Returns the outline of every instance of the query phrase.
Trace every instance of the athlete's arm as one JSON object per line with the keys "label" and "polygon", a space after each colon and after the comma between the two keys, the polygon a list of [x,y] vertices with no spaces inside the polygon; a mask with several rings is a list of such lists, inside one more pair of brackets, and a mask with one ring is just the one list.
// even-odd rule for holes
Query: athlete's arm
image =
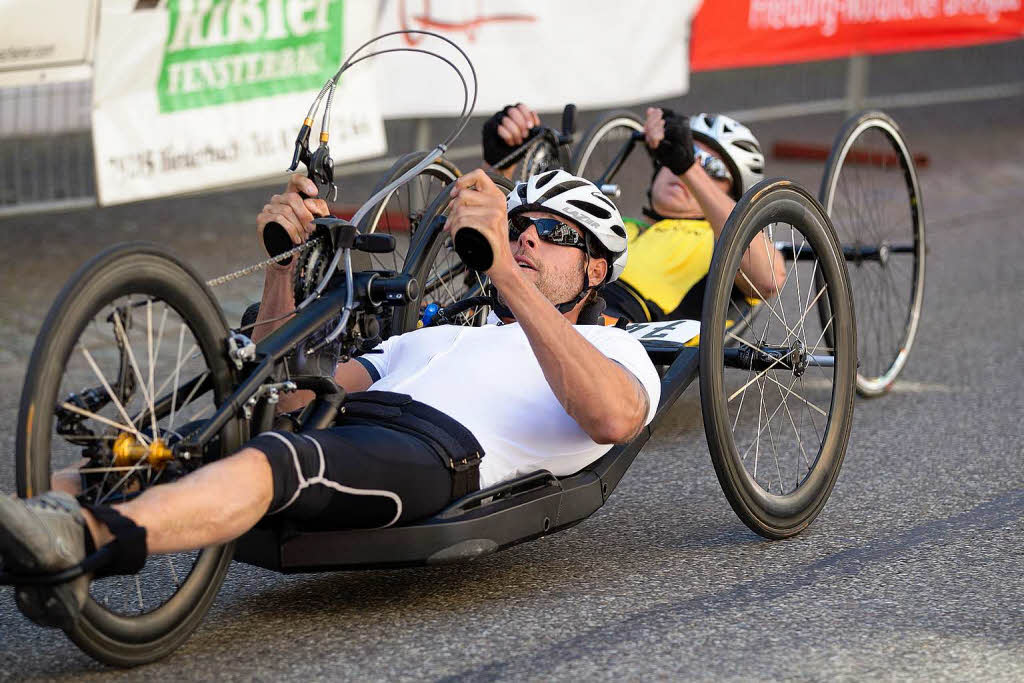
{"label": "athlete's arm", "polygon": [[[689,153],[694,144],[686,119],[658,108],[648,108],[645,121],[645,139],[657,157],[677,175],[697,201],[705,218],[713,229],[716,245],[735,202],[719,184],[708,175]],[[763,233],[758,233],[753,239],[742,259],[735,283],[745,295],[767,298],[777,295],[786,278],[785,260]]]}
{"label": "athlete's arm", "polygon": [[[735,280],[736,286],[747,296],[767,298],[776,296],[786,280],[785,259],[769,241],[763,232],[759,232],[753,238],[740,263],[740,270]],[[735,203],[698,164],[694,164],[680,177],[697,200],[714,233],[716,245]]]}
{"label": "athlete's arm", "polygon": [[[308,178],[300,174],[292,174],[284,194],[273,196],[257,216],[257,230],[261,246],[264,228],[272,221],[282,226],[296,245],[305,241],[314,230],[313,221],[315,216],[325,216],[329,214],[326,201],[314,198],[318,193],[316,185]],[[294,309],[294,300],[292,286],[295,258],[288,265],[274,264],[266,269],[263,293],[256,325],[252,331],[252,339],[259,341],[284,324],[290,316],[271,322],[266,322],[286,314]],[[303,192],[311,198],[303,199],[298,193]]]}
{"label": "athlete's arm", "polygon": [[[649,406],[647,393],[632,374],[588,342],[533,284],[524,278],[521,270],[513,258],[509,242],[505,198],[483,171],[477,170],[460,178],[453,189],[454,205],[445,230],[455,231],[468,225],[483,232],[494,249],[494,263],[487,273],[522,327],[551,389],[565,410],[596,443],[625,443],[639,433],[645,422]],[[590,277],[593,282],[602,280],[608,265],[604,260],[590,260]]]}
{"label": "athlete's arm", "polygon": [[540,119],[536,112],[526,105],[520,103],[516,105],[510,105],[495,113],[483,126],[482,135],[483,157],[489,169],[510,179],[514,176],[517,164],[512,164],[505,168],[497,168],[493,166],[517,149],[529,136],[530,129],[540,125]]}
{"label": "athlete's arm", "polygon": [[[328,216],[328,208],[325,200],[313,198],[318,194],[316,185],[307,177],[300,174],[293,174],[284,193],[280,195],[274,195],[257,217],[257,227],[261,245],[263,229],[272,220],[281,225],[296,244],[303,242],[312,233],[314,216]],[[295,304],[292,285],[295,260],[287,265],[273,264],[266,271],[263,293],[256,325],[253,329],[252,338],[256,341],[262,340],[290,319]],[[338,365],[334,378],[342,388],[349,392],[366,390],[372,382],[369,373],[358,362],[351,361]],[[289,412],[303,408],[315,395],[307,390],[282,395],[277,407],[277,412]],[[298,193],[302,192],[311,198],[303,199]],[[280,320],[273,319],[286,316]]]}

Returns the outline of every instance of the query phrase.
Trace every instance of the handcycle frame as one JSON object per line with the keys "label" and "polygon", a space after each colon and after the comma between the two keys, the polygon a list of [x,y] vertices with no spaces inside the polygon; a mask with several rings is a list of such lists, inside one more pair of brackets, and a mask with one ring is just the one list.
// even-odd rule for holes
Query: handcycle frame
{"label": "handcycle frame", "polygon": [[[441,564],[470,560],[574,526],[601,508],[670,408],[699,374],[700,347],[663,339],[640,339],[653,364],[662,368],[661,397],[654,418],[632,441],[611,448],[605,455],[573,475],[557,477],[544,469],[468,494],[427,519],[401,526],[372,529],[305,530],[290,522],[268,518],[235,541],[235,560],[284,573],[293,573]],[[343,310],[343,325],[354,326],[350,311],[382,316],[386,304],[400,305],[416,298],[415,281],[408,276],[387,277],[392,273],[351,271],[351,250],[379,251],[394,242],[390,235],[361,234],[347,221],[331,218],[318,220],[319,227],[331,229],[347,268],[320,295],[288,321],[249,350],[234,389],[200,429],[173,447],[177,456],[199,456],[204,446],[214,440],[228,421],[246,412],[253,433],[273,427],[274,401],[268,400],[266,389],[288,379],[284,358],[317,331],[333,322]],[[293,377],[295,388],[313,390],[315,397],[305,412],[304,428],[329,427],[344,401],[344,392],[329,377]],[[65,582],[102,564],[104,548],[78,566],[56,574],[28,577],[0,574],[0,584],[26,583],[48,584]],[[778,355],[751,358],[743,349],[725,349],[723,365],[747,370],[761,363],[787,370]],[[758,307],[750,306],[729,329],[745,328]],[[831,357],[815,357],[818,365],[831,366]],[[171,398],[166,395],[156,402],[154,411]],[[192,382],[187,382],[177,392],[191,391]],[[668,325],[680,325],[689,321],[673,321]],[[346,328],[345,340],[353,340]]]}
{"label": "handcycle frame", "polygon": [[[766,216],[789,216],[826,255],[839,250],[834,232],[812,198],[783,180],[750,197],[747,212],[722,234],[727,247],[711,264],[719,284],[705,304],[700,347],[651,337],[641,341],[653,363],[662,367],[661,396],[653,421],[628,443],[612,448],[589,466],[565,478],[542,470],[462,497],[432,517],[402,526],[368,530],[311,531],[282,520],[266,519],[236,541],[204,549],[196,558],[183,585],[170,565],[174,586],[171,598],[147,612],[138,583],[140,614],[127,614],[90,599],[68,634],[85,652],[105,663],[128,666],[152,661],[176,649],[196,627],[216,595],[231,559],[287,573],[438,564],[469,560],[573,526],[600,509],[671,406],[699,374],[702,400],[716,416],[724,412],[720,364],[759,373],[747,385],[772,369],[802,373],[807,363],[835,367],[839,376],[831,395],[843,398],[835,430],[831,418],[813,470],[800,480],[809,482],[793,500],[801,507],[777,517],[771,500],[747,507],[745,484],[727,469],[732,465],[728,427],[704,419],[712,460],[726,496],[743,522],[760,535],[779,539],[802,531],[828,498],[845,450],[851,410],[854,329],[845,264],[826,259],[843,324],[834,347],[846,350],[841,359],[811,356],[817,346],[782,340],[787,347],[766,346],[767,334],[744,349],[732,349],[721,334],[735,325],[724,318],[740,251]],[[407,273],[353,270],[352,251],[381,252],[395,248],[391,235],[357,233],[362,218],[393,189],[411,180],[445,151],[446,141],[375,193],[349,221],[319,218],[313,237],[324,241],[326,270],[297,271],[316,280],[315,290],[302,285],[303,297],[293,311],[260,325],[295,316],[258,343],[229,329],[209,290],[186,265],[152,245],[131,244],[107,250],[81,268],[57,299],[34,349],[19,413],[19,494],[26,497],[52,486],[52,424],[65,408],[52,400],[60,394],[65,362],[92,314],[125,294],[143,294],[148,316],[150,301],[162,301],[178,314],[201,348],[208,370],[180,386],[174,369],[175,390],[157,398],[167,383],[154,393],[151,349],[149,394],[133,419],[117,404],[129,428],[95,415],[95,419],[150,444],[134,424],[149,421],[160,453],[131,450],[129,470],[112,488],[117,490],[132,472],[159,457],[175,461],[167,482],[237,450],[246,436],[275,427],[279,392],[306,389],[316,396],[291,424],[300,429],[323,429],[333,424],[346,395],[329,374],[291,375],[286,360],[292,353],[302,357],[332,343],[343,358],[373,351],[386,309],[418,301],[415,280]],[[0,585],[59,584],[105,567],[117,540],[72,567],[49,575],[0,574]],[[214,416],[173,431],[175,405],[212,392]],[[351,56],[313,102],[316,110],[344,68],[373,55],[402,50],[382,50],[355,60]],[[472,109],[467,88],[461,125],[452,137],[463,129]],[[120,501],[162,481],[143,480]],[[83,351],[112,401],[118,398]],[[103,468],[110,469],[111,449],[96,454]],[[156,426],[169,408],[168,430]],[[737,316],[746,325],[755,306]],[[280,254],[280,259],[300,252],[298,246]],[[124,341],[131,364],[135,364],[129,341]],[[300,132],[297,150],[305,147],[305,134]],[[326,155],[325,130],[320,138]]]}
{"label": "handcycle frame", "polygon": [[669,408],[698,375],[698,349],[678,343],[654,340],[642,343],[655,364],[667,367],[662,379],[662,395],[654,420],[627,444],[613,447],[608,453],[576,474],[558,478],[543,469],[466,495],[431,517],[409,525],[367,530],[305,531],[287,522],[265,522],[237,540],[235,560],[284,573],[292,573],[440,564],[469,560],[571,527],[589,517],[604,504]]}
{"label": "handcycle frame", "polygon": [[[286,574],[445,564],[471,560],[575,526],[602,507],[676,400],[699,375],[699,347],[662,339],[640,339],[652,362],[663,368],[660,400],[653,420],[630,442],[613,447],[608,453],[573,475],[558,477],[543,469],[467,494],[429,518],[401,526],[374,529],[306,530],[290,522],[266,520],[236,541],[235,560]],[[743,356],[742,349],[726,349],[724,365],[743,369],[751,366],[750,358]],[[737,321],[731,329],[738,330],[747,324],[755,310],[752,306],[746,310],[747,317]],[[817,358],[820,365],[829,365],[828,358]],[[691,321],[679,320],[668,325],[681,325]]]}

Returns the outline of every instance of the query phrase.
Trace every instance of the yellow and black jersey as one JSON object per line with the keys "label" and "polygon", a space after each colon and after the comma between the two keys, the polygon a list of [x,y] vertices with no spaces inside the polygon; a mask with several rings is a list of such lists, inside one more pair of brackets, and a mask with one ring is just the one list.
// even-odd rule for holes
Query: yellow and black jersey
{"label": "yellow and black jersey", "polygon": [[681,311],[685,299],[693,302],[689,309],[696,307],[699,315],[700,292],[696,291],[708,273],[713,253],[715,238],[710,224],[705,219],[663,219],[649,225],[627,218],[625,224],[629,245],[629,254],[626,267],[618,281],[604,288],[602,296],[608,301],[610,308],[617,309],[627,317],[637,322],[652,321],[678,317],[693,317],[693,310]]}

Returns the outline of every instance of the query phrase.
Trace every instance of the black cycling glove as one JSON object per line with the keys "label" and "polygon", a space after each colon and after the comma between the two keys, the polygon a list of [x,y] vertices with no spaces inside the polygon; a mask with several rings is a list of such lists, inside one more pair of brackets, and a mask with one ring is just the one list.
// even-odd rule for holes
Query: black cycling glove
{"label": "black cycling glove", "polygon": [[665,124],[664,138],[653,152],[653,157],[658,164],[669,167],[675,175],[681,175],[689,169],[695,161],[694,144],[692,133],[687,118],[676,114],[671,110],[665,108],[662,113]]}
{"label": "black cycling glove", "polygon": [[[508,105],[496,113],[485,122],[482,128],[482,143],[484,160],[493,167],[500,168],[496,164],[514,152],[518,148],[506,144],[499,134],[498,128],[502,120],[515,105]],[[506,164],[503,168],[513,165],[515,161]]]}

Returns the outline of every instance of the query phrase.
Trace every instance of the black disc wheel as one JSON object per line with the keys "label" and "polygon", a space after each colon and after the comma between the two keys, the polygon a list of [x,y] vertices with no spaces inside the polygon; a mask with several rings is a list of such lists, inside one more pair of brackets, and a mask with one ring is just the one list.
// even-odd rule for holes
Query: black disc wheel
{"label": "black disc wheel", "polygon": [[858,324],[858,359],[857,390],[865,397],[879,396],[889,390],[905,365],[914,342],[923,305],[925,269],[925,222],[919,183],[913,158],[896,123],[885,113],[870,111],[854,116],[845,123],[835,140],[822,181],[819,197],[832,221],[843,247],[849,270]]}
{"label": "black disc wheel", "polygon": [[[383,197],[361,221],[358,227],[361,233],[380,232],[394,235],[397,249],[390,253],[352,254],[369,261],[355,265],[361,269],[402,271],[413,238],[422,221],[426,207],[437,194],[461,175],[459,169],[444,158],[438,158],[406,182]],[[392,182],[410,171],[426,156],[426,152],[414,152],[400,157],[378,181],[370,196],[374,195]]]}
{"label": "black disc wheel", "polygon": [[647,188],[651,181],[652,167],[643,138],[643,121],[629,111],[613,111],[592,124],[574,149],[572,165],[573,173],[597,184],[608,196],[613,198],[623,216],[640,217]]}
{"label": "black disc wheel", "polygon": [[[449,235],[443,231],[445,220],[450,209],[451,199],[446,189],[437,194],[424,213],[423,229],[419,231],[411,246],[404,273],[414,276],[419,284],[419,295],[416,301],[395,310],[392,325],[397,334],[417,329],[427,306],[434,304],[440,307],[445,307],[469,297],[485,295],[488,282],[486,276],[466,266],[456,252]],[[469,325],[483,325],[490,308],[484,305],[478,305],[464,311],[452,322]],[[496,174],[488,175],[506,195],[514,187],[514,183]]]}
{"label": "black disc wheel", "polygon": [[[775,539],[789,537],[802,531],[821,511],[830,494],[841,467],[851,427],[856,367],[855,323],[846,266],[839,243],[823,209],[808,192],[788,180],[765,180],[747,192],[732,212],[715,248],[703,306],[700,337],[700,392],[705,430],[711,458],[724,493],[740,519],[758,534]],[[772,278],[773,293],[757,287],[739,265],[748,248],[769,250],[774,240],[787,239],[797,246],[802,258],[789,262],[782,283]],[[749,326],[727,329],[729,321],[741,317],[732,291],[736,285],[761,301]],[[823,322],[815,312],[822,303],[831,311]]]}
{"label": "black disc wheel", "polygon": [[[53,488],[71,492],[87,503],[114,504],[128,501],[148,489],[179,479],[202,464],[236,450],[245,436],[244,422],[232,420],[199,458],[183,461],[173,454],[173,444],[192,433],[230,393],[234,377],[226,353],[227,326],[214,297],[192,271],[154,245],[130,244],[110,249],[85,264],[62,290],[46,319],[35,344],[21,399],[16,449],[18,494],[27,498]],[[195,551],[150,557],[140,574],[93,580],[84,610],[70,637],[88,654],[110,665],[132,666],[160,659],[178,647],[198,625],[219,589],[233,553],[232,544]]]}

